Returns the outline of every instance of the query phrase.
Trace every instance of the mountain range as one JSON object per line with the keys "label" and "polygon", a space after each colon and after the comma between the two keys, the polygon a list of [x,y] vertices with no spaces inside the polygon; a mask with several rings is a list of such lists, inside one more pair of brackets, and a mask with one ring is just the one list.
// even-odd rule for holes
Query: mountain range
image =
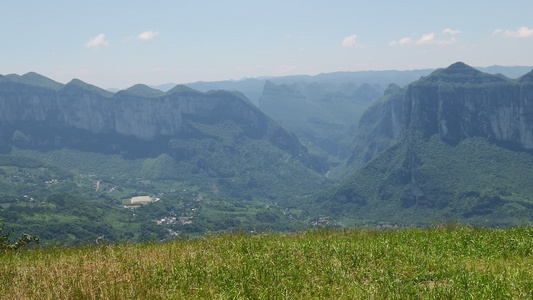
{"label": "mountain range", "polygon": [[455,63],[447,68],[437,70],[404,88],[392,85],[387,90],[384,97],[367,110],[361,118],[355,137],[352,153],[347,162],[348,169],[357,170],[346,182],[329,194],[320,196],[317,200],[320,205],[345,216],[351,215],[360,220],[385,223],[420,224],[445,219],[484,225],[496,226],[531,222],[533,218],[533,196],[529,183],[533,179],[533,175],[529,170],[533,166],[532,149],[533,103],[529,100],[533,95],[533,71],[513,80],[503,76],[484,73],[462,63]]}
{"label": "mountain range", "polygon": [[[255,104],[241,92],[220,90],[201,91],[180,84],[165,92],[140,84],[114,93],[75,79],[64,85],[36,73],[0,76],[0,181],[5,188],[0,194],[0,216],[16,227],[36,230],[45,237],[50,232],[60,233],[64,240],[78,241],[104,233],[118,240],[140,239],[155,235],[161,240],[182,232],[200,233],[206,230],[227,230],[236,228],[290,230],[312,224],[424,226],[432,222],[458,222],[486,226],[506,226],[530,223],[533,219],[533,172],[533,70],[513,79],[500,74],[489,74],[459,62],[446,68],[410,74],[418,78],[407,84],[389,79],[396,73],[330,74],[272,79],[249,79],[253,90],[263,86]],[[163,201],[138,208],[134,219],[120,205],[124,199],[145,194],[158,195]],[[345,81],[350,78],[382,78],[373,82]],[[78,212],[79,226],[72,228],[73,212]],[[101,226],[92,228],[86,224],[99,221]]]}

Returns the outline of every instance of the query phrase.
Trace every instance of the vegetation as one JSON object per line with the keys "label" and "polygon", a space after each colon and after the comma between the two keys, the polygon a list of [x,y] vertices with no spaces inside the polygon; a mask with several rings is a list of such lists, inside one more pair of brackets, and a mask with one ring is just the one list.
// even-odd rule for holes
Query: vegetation
{"label": "vegetation", "polygon": [[[238,181],[235,175],[216,179],[204,170],[205,166],[231,175],[238,161],[224,161],[223,149],[216,148],[211,153],[201,147],[202,141],[190,141],[190,149],[194,143],[200,143],[196,157],[204,163],[203,167],[188,160],[177,162],[168,153],[155,158],[127,160],[118,155],[109,155],[64,149],[47,152],[14,149],[12,155],[0,155],[0,217],[5,219],[6,226],[13,228],[15,236],[29,233],[40,237],[43,245],[74,245],[92,243],[99,238],[109,242],[132,242],[173,239],[177,237],[202,234],[207,231],[290,231],[306,228],[310,221],[300,208],[288,208],[289,197],[297,191],[298,173],[290,173],[276,177],[266,172],[276,172],[275,168],[282,163],[291,163],[288,156],[282,161],[270,164],[259,164],[262,168],[250,168],[255,165],[250,162],[245,174],[240,174]],[[135,196],[151,196],[161,201],[132,208],[127,200]],[[242,150],[248,152],[241,161],[242,166],[255,159],[260,160],[257,156],[258,151],[253,144],[244,143]],[[293,185],[293,191],[287,190],[288,186],[280,184],[280,178]],[[236,187],[243,192],[239,195],[230,192]],[[272,201],[268,197],[279,198],[278,202]],[[317,186],[308,186],[309,190],[316,190]],[[222,133],[219,138],[226,139]]]}
{"label": "vegetation", "polygon": [[39,243],[39,238],[26,234],[23,235],[19,237],[18,238],[16,242],[9,241],[12,234],[12,231],[8,231],[7,233],[4,233],[5,229],[2,225],[2,219],[0,219],[0,251],[11,250],[17,250],[27,245],[32,242]]}
{"label": "vegetation", "polygon": [[267,80],[263,94],[259,102],[259,108],[282,125],[294,132],[298,137],[318,148],[323,152],[322,157],[325,162],[323,169],[324,173],[339,163],[339,159],[344,159],[348,155],[356,124],[360,116],[373,100],[377,99],[381,94],[380,88],[375,88],[365,84],[358,87],[354,84],[312,83],[296,82],[289,85],[277,85]]}
{"label": "vegetation", "polygon": [[346,230],[342,231],[314,230],[296,234],[274,234],[250,235],[246,234],[210,235],[202,238],[181,240],[170,243],[108,245],[74,248],[54,248],[1,254],[0,275],[0,298],[5,299],[260,299],[428,299],[531,299],[533,295],[533,227],[521,227],[503,230],[446,226],[427,229],[382,230]]}
{"label": "vegetation", "polygon": [[529,224],[533,219],[533,189],[530,183],[533,179],[533,158],[529,153],[512,151],[495,145],[482,138],[465,139],[456,146],[447,145],[436,134],[427,140],[415,133],[410,142],[404,140],[395,144],[354,174],[346,183],[328,193],[324,193],[317,197],[315,205],[328,210],[339,218],[347,217],[345,224],[361,223],[378,225],[382,224],[423,226],[433,222],[453,221],[478,225],[496,227]]}
{"label": "vegetation", "polygon": [[[482,73],[458,62],[446,69],[441,69],[403,89],[394,85],[361,116],[350,158],[341,163],[343,145],[349,145],[356,120],[376,95],[379,86],[330,81],[326,82],[301,81],[266,83],[261,106],[286,122],[301,138],[287,131],[260,111],[238,92],[214,91],[203,93],[186,86],[177,86],[165,94],[141,84],[113,95],[75,79],[57,91],[45,78],[35,75],[2,77],[4,101],[9,107],[3,116],[7,123],[0,131],[0,175],[0,216],[16,235],[30,233],[41,237],[44,245],[77,245],[104,241],[113,243],[169,240],[211,232],[263,232],[267,231],[288,232],[326,224],[333,226],[426,226],[432,222],[454,221],[480,226],[503,227],[530,224],[533,219],[532,156],[522,146],[530,144],[527,114],[517,113],[530,108],[521,100],[530,94],[528,83]],[[39,115],[38,122],[23,114],[25,105],[33,108],[27,113]],[[146,202],[136,205],[130,199],[138,196]],[[25,92],[15,97],[23,85]]]}

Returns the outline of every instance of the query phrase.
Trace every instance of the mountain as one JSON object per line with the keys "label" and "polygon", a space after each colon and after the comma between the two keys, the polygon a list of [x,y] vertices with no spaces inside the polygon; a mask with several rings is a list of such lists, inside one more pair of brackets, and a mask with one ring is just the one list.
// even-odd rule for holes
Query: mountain
{"label": "mountain", "polygon": [[515,79],[530,71],[533,67],[531,66],[505,66],[493,65],[495,66],[483,67],[477,67],[475,68],[483,72],[491,74],[501,74],[509,78],[514,79]]}
{"label": "mountain", "polygon": [[438,133],[440,138],[449,143],[457,143],[465,138],[475,136],[484,137],[497,143],[518,149],[533,149],[533,103],[527,101],[533,94],[531,83],[526,75],[519,82],[480,72],[462,63],[456,63],[445,69],[436,71],[430,76],[410,85],[407,91],[406,101],[404,103],[404,114],[403,125],[405,133],[416,130],[421,132],[427,137]]}
{"label": "mountain", "polygon": [[533,221],[533,190],[530,185],[533,175],[530,171],[533,165],[531,130],[533,125],[533,103],[527,100],[533,96],[532,72],[514,80],[481,72],[463,63],[455,63],[447,68],[438,70],[402,89],[392,86],[384,97],[365,112],[359,124],[351,157],[352,168],[357,169],[354,175],[338,188],[317,198],[317,205],[338,216],[362,222],[385,224],[419,225],[437,221],[458,221],[480,225],[497,226],[524,224]]}
{"label": "mountain", "polygon": [[276,84],[268,80],[265,85],[263,95],[260,100],[259,107],[262,111],[293,132],[300,138],[310,143],[310,150],[314,147],[318,148],[315,152],[317,156],[330,162],[322,164],[323,172],[327,172],[338,160],[346,157],[349,152],[350,142],[354,132],[356,122],[361,114],[370,104],[381,95],[380,89],[367,84],[357,85],[344,83],[339,84],[311,82],[313,83],[296,82],[290,85]]}
{"label": "mountain", "polygon": [[[31,81],[10,75],[0,77],[0,211],[0,217],[8,228],[14,228],[16,234],[28,233],[39,236],[44,244],[69,244],[91,243],[104,237],[108,241],[138,241],[170,239],[190,234],[202,234],[208,231],[244,230],[249,231],[285,231],[305,228],[308,220],[299,204],[301,198],[328,186],[329,182],[315,170],[316,164],[298,138],[268,117],[240,93],[224,91],[201,92],[180,84],[165,93],[141,84],[113,93],[75,79],[65,85],[55,86],[41,77],[33,76]],[[139,196],[154,202],[132,206],[131,198]]]}
{"label": "mountain", "polygon": [[165,93],[157,89],[151,88],[148,86],[141,84],[137,84],[125,90],[117,91],[116,93],[120,95],[126,96],[139,97],[153,98],[165,95]]}
{"label": "mountain", "polygon": [[[372,86],[378,86],[382,89],[391,84],[395,84],[402,87],[410,83],[419,79],[420,77],[429,75],[435,69],[422,69],[418,70],[410,70],[400,71],[396,70],[374,71],[337,72],[329,73],[324,73],[316,75],[297,75],[273,77],[269,77],[247,78],[239,80],[234,80],[207,82],[200,82],[188,83],[186,85],[203,92],[220,89],[241,92],[255,104],[257,104],[263,93],[263,89],[267,80],[278,85],[291,85],[298,82],[303,83],[311,83],[332,84],[337,85],[342,84],[361,85],[366,83]],[[492,74],[501,74],[510,78],[516,78],[531,70],[532,67],[520,66],[492,66],[488,67],[477,67],[476,69]],[[151,87],[164,91],[168,91],[177,84],[171,83]]]}
{"label": "mountain", "polygon": [[7,75],[6,77],[11,81],[17,82],[33,86],[41,87],[56,90],[58,90],[63,87],[63,84],[59,83],[37,73],[33,72],[29,72],[21,76],[14,74]]}
{"label": "mountain", "polygon": [[[269,77],[247,78],[239,80],[233,80],[209,82],[197,82],[185,84],[188,86],[197,90],[205,92],[220,89],[240,92],[257,105],[264,94],[264,88],[267,81],[277,85],[285,85],[290,86],[296,84],[318,84],[326,86],[343,86],[353,91],[354,86],[360,86],[367,84],[380,91],[384,87],[392,83],[402,86],[430,73],[433,69],[424,69],[422,70],[398,71],[367,71],[345,72],[324,73],[316,75],[297,75],[273,77]],[[167,90],[171,88],[172,84],[153,87],[163,90]]]}
{"label": "mountain", "polygon": [[[224,91],[200,92],[185,86],[177,86],[166,93],[156,90],[144,85],[137,85],[114,94],[110,92],[75,79],[58,89],[33,85],[8,78],[0,82],[0,148],[3,153],[10,153],[13,148],[52,152],[61,149],[66,149],[110,155],[120,155],[127,159],[145,159],[168,155],[172,158],[170,162],[155,165],[170,168],[164,173],[173,178],[194,181],[198,184],[209,187],[213,183],[220,185],[221,192],[240,198],[275,199],[285,192],[284,199],[309,189],[307,178],[316,183],[322,180],[318,174],[309,169],[312,165],[305,147],[301,145],[295,135],[285,130],[265,115],[241,94]],[[253,192],[247,193],[235,189],[247,189],[246,183]],[[268,169],[269,175],[261,177]]]}
{"label": "mountain", "polygon": [[405,95],[405,90],[392,83],[385,91],[383,96],[373,103],[362,115],[358,123],[351,152],[347,162],[349,169],[358,168],[364,165],[390,146],[399,135],[401,126],[399,122],[401,121],[403,113],[403,103]]}
{"label": "mountain", "polygon": [[241,93],[247,97],[252,103],[257,104],[259,99],[261,96],[265,82],[265,78],[247,78],[240,80],[236,81],[230,80],[226,81],[208,82],[198,82],[187,84],[187,86],[200,91],[207,92],[213,90],[220,90],[237,91]]}

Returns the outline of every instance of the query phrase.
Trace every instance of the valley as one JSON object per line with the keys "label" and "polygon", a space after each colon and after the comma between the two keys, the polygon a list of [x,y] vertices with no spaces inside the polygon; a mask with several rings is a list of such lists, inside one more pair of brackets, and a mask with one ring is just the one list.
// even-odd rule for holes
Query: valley
{"label": "valley", "polygon": [[[478,226],[503,227],[530,224],[533,219],[533,192],[530,188],[533,159],[531,155],[533,110],[527,99],[533,97],[530,72],[516,79],[481,72],[462,63],[457,63],[443,69],[407,73],[391,82],[391,74],[337,74],[264,80],[263,92],[258,92],[257,81],[240,91],[209,90],[202,92],[180,84],[165,92],[140,84],[114,94],[76,79],[64,85],[36,73],[0,76],[0,184],[0,219],[18,234],[29,233],[40,237],[45,245],[61,244],[70,245],[107,241],[111,242],[158,241],[215,232],[292,232],[314,227],[389,226],[426,226],[433,223],[458,222]],[[253,89],[257,98],[252,102],[243,95]],[[158,200],[130,202],[133,197]],[[408,84],[407,79],[424,74],[420,79]]]}

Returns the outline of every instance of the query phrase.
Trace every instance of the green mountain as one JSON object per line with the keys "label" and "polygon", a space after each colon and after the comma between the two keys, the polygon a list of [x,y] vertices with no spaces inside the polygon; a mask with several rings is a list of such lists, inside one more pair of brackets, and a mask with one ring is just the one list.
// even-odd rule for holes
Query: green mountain
{"label": "green mountain", "polygon": [[[196,169],[206,172],[212,177],[222,180],[230,179],[253,170],[261,169],[262,162],[259,158],[264,158],[267,166],[278,166],[280,170],[271,170],[273,175],[298,171],[311,175],[307,167],[311,166],[306,150],[294,135],[286,131],[266,116],[240,94],[222,91],[202,93],[184,86],[178,86],[166,93],[160,93],[146,86],[138,85],[124,91],[114,94],[78,80],[73,80],[56,92],[9,81],[0,84],[0,105],[3,109],[0,118],[4,153],[9,153],[12,147],[45,151],[65,148],[107,154],[119,154],[126,158],[147,158],[169,153],[176,162],[186,161],[194,163]],[[288,169],[269,160],[294,162],[294,170],[287,164]],[[293,180],[287,180],[286,184],[298,186]],[[244,159],[247,163],[237,163]],[[256,185],[261,186],[262,179]]]}
{"label": "green mountain", "polygon": [[360,121],[351,160],[353,168],[357,169],[354,175],[337,189],[323,194],[317,198],[316,206],[327,210],[339,218],[353,221],[386,224],[419,225],[437,221],[458,221],[480,225],[497,226],[524,224],[533,221],[533,191],[531,187],[533,160],[532,152],[533,104],[527,100],[533,96],[533,86],[529,73],[517,80],[513,80],[480,72],[462,63],[456,63],[445,69],[440,69],[408,86],[404,91],[396,87],[367,111]]}
{"label": "green mountain", "polygon": [[58,90],[64,86],[64,85],[58,82],[52,80],[46,77],[34,72],[30,72],[21,76],[14,74],[7,75],[6,77],[11,81],[17,82],[33,86],[35,86],[54,90]]}
{"label": "green mountain", "polygon": [[399,136],[401,127],[399,124],[403,114],[403,103],[405,95],[405,90],[396,85],[392,84],[386,90],[383,97],[373,103],[362,115],[358,123],[357,128],[353,142],[353,146],[349,157],[346,163],[348,172],[353,169],[359,168],[363,166],[391,145]]}
{"label": "green mountain", "polygon": [[[419,70],[411,70],[399,71],[395,70],[375,71],[339,72],[329,73],[324,73],[312,76],[308,75],[297,75],[274,77],[269,77],[247,78],[239,80],[220,81],[212,82],[197,82],[186,84],[190,87],[200,91],[206,92],[212,90],[228,90],[241,92],[255,104],[258,104],[261,97],[262,97],[266,81],[270,81],[275,84],[280,85],[291,85],[297,83],[314,83],[338,85],[342,84],[347,85],[358,86],[366,84],[383,88],[391,84],[395,84],[403,87],[423,76],[429,75],[435,69],[423,69]],[[531,70],[531,67],[521,66],[492,66],[488,67],[478,67],[477,69],[484,72],[492,74],[502,74],[507,77],[512,78],[516,78]],[[166,92],[176,85],[171,83],[152,87]]]}
{"label": "green mountain", "polygon": [[165,93],[159,90],[151,88],[149,86],[142,84],[137,84],[125,90],[118,91],[117,94],[121,95],[136,97],[142,97],[151,98],[156,97],[163,96]]}
{"label": "green mountain", "polygon": [[278,85],[268,81],[265,85],[263,95],[259,103],[259,108],[278,122],[318,149],[315,153],[318,157],[322,156],[324,161],[329,158],[329,163],[323,163],[322,172],[327,172],[331,167],[337,164],[339,159],[343,159],[348,155],[356,123],[362,113],[370,104],[374,100],[381,96],[381,92],[367,84],[357,86],[346,84],[339,85],[315,83],[295,83],[291,85]]}
{"label": "green mountain", "polygon": [[[161,239],[183,233],[199,233],[209,230],[226,230],[240,228],[252,230],[287,230],[304,226],[306,220],[295,220],[302,210],[294,210],[298,198],[315,192],[326,186],[325,178],[312,169],[313,165],[306,149],[294,134],[288,132],[264,114],[240,93],[217,91],[203,93],[184,86],[178,86],[164,94],[140,84],[115,94],[78,80],[73,80],[57,90],[30,85],[4,77],[0,81],[0,147],[5,163],[0,163],[0,180],[4,189],[0,193],[0,217],[5,219],[7,225],[50,239],[54,236],[67,243],[86,241],[104,235],[113,240],[140,240],[152,236]],[[123,201],[146,194],[162,200],[140,208],[132,214],[131,210],[123,208]],[[32,166],[23,165],[26,160],[36,160]],[[156,225],[158,219],[163,225]]]}

